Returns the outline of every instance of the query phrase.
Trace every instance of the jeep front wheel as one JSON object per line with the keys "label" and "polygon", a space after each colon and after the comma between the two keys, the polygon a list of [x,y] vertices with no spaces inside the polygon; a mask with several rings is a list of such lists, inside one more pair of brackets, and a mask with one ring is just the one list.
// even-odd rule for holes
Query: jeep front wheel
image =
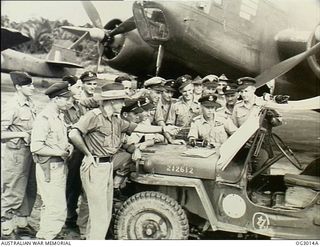
{"label": "jeep front wheel", "polygon": [[115,221],[115,233],[116,239],[187,239],[189,234],[188,220],[184,211],[176,201],[168,196],[159,192],[148,191],[144,192],[138,193],[127,199],[120,209],[117,213]]}

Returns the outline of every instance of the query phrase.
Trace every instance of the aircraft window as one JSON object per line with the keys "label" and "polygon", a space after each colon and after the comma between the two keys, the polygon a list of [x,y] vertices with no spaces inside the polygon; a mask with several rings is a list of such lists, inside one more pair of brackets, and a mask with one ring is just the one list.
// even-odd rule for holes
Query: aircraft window
{"label": "aircraft window", "polygon": [[167,39],[169,35],[169,31],[167,26],[163,12],[161,10],[154,8],[144,8],[145,16],[148,22],[149,26],[150,33],[153,40],[162,40]]}

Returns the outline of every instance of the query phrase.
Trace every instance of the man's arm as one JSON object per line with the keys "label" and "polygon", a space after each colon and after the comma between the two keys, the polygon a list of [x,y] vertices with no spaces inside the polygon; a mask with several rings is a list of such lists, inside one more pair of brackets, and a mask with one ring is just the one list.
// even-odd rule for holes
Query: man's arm
{"label": "man's arm", "polygon": [[69,137],[71,141],[84,155],[88,156],[92,155],[91,154],[85,143],[79,130],[77,129],[72,129],[69,134]]}
{"label": "man's arm", "polygon": [[72,129],[69,134],[69,137],[71,141],[80,151],[84,153],[85,156],[84,157],[81,166],[81,170],[84,171],[85,171],[92,165],[96,166],[96,164],[92,154],[91,154],[84,141],[82,137],[81,132],[77,129]]}
{"label": "man's arm", "polygon": [[26,132],[15,132],[5,131],[1,131],[1,141],[5,141],[15,138],[28,138],[29,136],[30,135]]}
{"label": "man's arm", "polygon": [[146,133],[146,134],[151,133],[166,133],[166,132],[172,135],[176,135],[178,132],[180,128],[175,126],[157,126],[137,125],[137,126],[134,130],[135,132]]}

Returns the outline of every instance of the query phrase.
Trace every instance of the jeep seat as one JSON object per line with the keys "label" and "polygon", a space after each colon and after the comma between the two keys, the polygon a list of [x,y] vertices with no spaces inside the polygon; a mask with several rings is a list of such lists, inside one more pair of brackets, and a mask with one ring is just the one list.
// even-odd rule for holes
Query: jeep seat
{"label": "jeep seat", "polygon": [[284,177],[285,184],[288,186],[300,186],[310,188],[317,191],[320,191],[320,177],[315,176],[303,175],[289,174],[285,174]]}
{"label": "jeep seat", "polygon": [[[149,173],[196,178],[207,179],[215,179],[216,173],[216,166],[219,156],[214,149],[209,150],[205,148],[191,148],[184,145],[163,145],[159,144],[154,146],[141,153],[144,160],[144,171]],[[203,155],[201,158],[201,153]]]}

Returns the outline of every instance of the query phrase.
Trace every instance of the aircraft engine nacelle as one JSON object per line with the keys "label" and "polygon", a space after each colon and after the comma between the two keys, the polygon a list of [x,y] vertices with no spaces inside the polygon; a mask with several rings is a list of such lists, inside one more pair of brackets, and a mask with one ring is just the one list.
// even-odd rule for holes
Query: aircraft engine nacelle
{"label": "aircraft engine nacelle", "polygon": [[[310,56],[307,60],[310,67],[315,74],[318,79],[320,79],[320,52],[319,52],[314,55]],[[315,29],[311,36],[310,37],[307,43],[307,49],[309,49],[315,45],[320,42],[320,23]]]}
{"label": "aircraft engine nacelle", "polygon": [[[156,51],[141,38],[137,30],[134,30],[129,32],[120,34],[114,36],[111,41],[105,43],[104,55],[103,60],[111,67],[115,69],[139,76],[146,75],[153,75],[155,70],[155,63]],[[111,30],[122,23],[119,19],[114,19],[107,23],[104,28],[107,30]]]}

